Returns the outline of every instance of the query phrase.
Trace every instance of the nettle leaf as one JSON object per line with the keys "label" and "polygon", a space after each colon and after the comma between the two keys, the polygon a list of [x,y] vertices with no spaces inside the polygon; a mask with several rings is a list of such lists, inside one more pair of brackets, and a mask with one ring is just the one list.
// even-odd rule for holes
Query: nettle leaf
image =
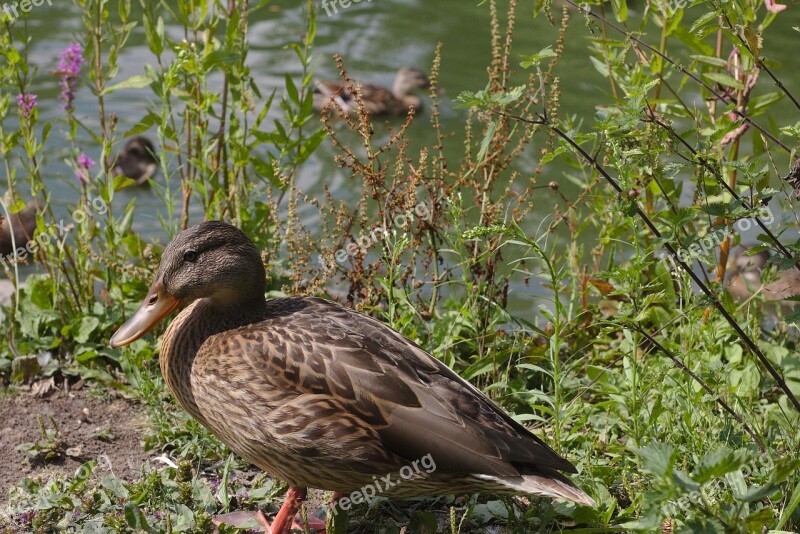
{"label": "nettle leaf", "polygon": [[701,485],[685,472],[681,470],[675,470],[672,474],[672,480],[676,485],[678,487],[685,491],[692,492],[698,491],[701,487]]}
{"label": "nettle leaf", "polygon": [[543,155],[540,160],[540,165],[544,165],[548,163],[560,155],[567,151],[564,146],[560,146],[555,149],[548,152]]}
{"label": "nettle leaf", "polygon": [[738,450],[734,451],[726,447],[723,447],[715,451],[708,453],[704,456],[696,467],[692,475],[695,480],[702,484],[712,479],[721,477],[728,473],[738,469],[747,461],[748,455],[746,451]]}
{"label": "nettle leaf", "polygon": [[738,500],[745,502],[752,502],[760,500],[769,496],[775,492],[780,487],[772,482],[765,485],[753,487],[743,494],[739,495],[734,494],[734,497]]}
{"label": "nettle leaf", "polygon": [[524,68],[528,68],[532,66],[537,66],[542,60],[550,58],[556,57],[556,53],[553,51],[551,46],[547,46],[547,47],[541,50],[537,53],[532,55],[522,56],[525,59],[519,64]]}
{"label": "nettle leaf", "polygon": [[491,121],[483,138],[480,147],[477,157],[477,160],[479,164],[484,161],[490,145],[495,133],[498,126],[497,121]]}
{"label": "nettle leaf", "polygon": [[485,102],[484,91],[478,91],[474,92],[470,91],[462,91],[453,101],[460,103],[454,107],[458,108],[481,107]]}
{"label": "nettle leaf", "polygon": [[779,458],[776,462],[771,474],[771,481],[775,483],[782,483],[797,472],[800,467],[800,460],[793,458]]}
{"label": "nettle leaf", "polygon": [[505,106],[514,102],[520,99],[523,95],[525,90],[525,86],[518,86],[508,91],[497,93],[493,95],[493,101],[497,103],[498,105]]}
{"label": "nettle leaf", "polygon": [[655,442],[645,447],[633,450],[642,458],[642,467],[651,473],[662,478],[668,478],[672,473],[672,469],[674,464],[675,450],[672,445],[664,443]]}
{"label": "nettle leaf", "polygon": [[790,323],[795,324],[800,323],[800,307],[798,307],[792,312],[785,316],[784,319],[787,323]]}
{"label": "nettle leaf", "polygon": [[710,11],[699,18],[693,23],[689,31],[692,33],[696,33],[699,29],[713,21],[717,19],[719,15],[718,11]]}
{"label": "nettle leaf", "polygon": [[507,91],[499,92],[491,92],[488,85],[485,89],[475,92],[464,91],[454,100],[460,103],[455,108],[476,107],[482,107],[484,108],[496,106],[506,106],[520,99],[523,95],[525,90],[525,86],[518,86]]}
{"label": "nettle leaf", "polygon": [[704,212],[712,216],[721,217],[729,214],[730,206],[726,203],[709,203],[702,206],[701,209]]}

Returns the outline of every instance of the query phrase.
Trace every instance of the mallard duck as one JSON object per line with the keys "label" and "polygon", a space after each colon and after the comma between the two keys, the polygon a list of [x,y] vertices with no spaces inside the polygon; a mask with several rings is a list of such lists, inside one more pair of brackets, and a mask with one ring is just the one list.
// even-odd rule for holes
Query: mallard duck
{"label": "mallard duck", "polygon": [[112,171],[115,176],[121,175],[132,179],[138,184],[143,184],[157,172],[159,166],[154,147],[150,140],[143,136],[138,136],[129,140],[121,151],[117,154]]}
{"label": "mallard duck", "polygon": [[[371,115],[388,115],[397,116],[406,115],[412,107],[418,111],[422,110],[422,99],[413,93],[413,91],[430,87],[430,82],[424,71],[410,67],[403,67],[397,73],[392,90],[380,86],[365,84],[361,85],[362,102],[365,110]],[[330,81],[317,81],[313,97],[313,109],[319,113],[332,99],[337,107],[345,114],[357,112],[358,106],[354,96],[346,86]]]}
{"label": "mallard duck", "polygon": [[[744,251],[735,255],[733,259],[735,267],[728,288],[729,293],[737,299],[746,300],[760,293],[768,301],[782,301],[790,297],[800,295],[800,270],[793,268],[778,272],[776,280],[762,285],[761,276],[762,272],[770,257],[770,252],[763,250],[750,256],[743,253],[751,247],[743,246]],[[797,304],[793,301],[784,301],[788,305]]]}
{"label": "mallard duck", "polygon": [[270,529],[273,534],[287,534],[308,487],[351,494],[391,473],[397,481],[403,468],[426,457],[435,466],[380,492],[382,496],[405,498],[481,491],[563,498],[589,506],[593,499],[558,471],[577,472],[573,466],[481,392],[413,342],[377,320],[321,298],[265,298],[265,271],[260,254],[245,233],[223,222],[204,222],[179,233],[165,248],[155,279],[138,311],[111,337],[110,345],[117,348],[137,340],[173,311],[184,308],[169,326],[162,340],[160,364],[165,381],[178,403],[239,456],[291,485],[285,501]]}
{"label": "mallard duck", "polygon": [[34,233],[37,225],[36,220],[37,209],[34,203],[29,203],[20,211],[16,213],[12,213],[7,220],[0,215],[0,255],[7,256],[15,253],[16,249],[25,248],[26,244],[34,237]]}

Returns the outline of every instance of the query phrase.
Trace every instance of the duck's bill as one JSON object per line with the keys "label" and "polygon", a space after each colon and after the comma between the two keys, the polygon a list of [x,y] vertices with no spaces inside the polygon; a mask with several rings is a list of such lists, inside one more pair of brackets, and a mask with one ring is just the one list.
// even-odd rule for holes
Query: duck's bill
{"label": "duck's bill", "polygon": [[140,338],[148,332],[165,317],[180,306],[180,300],[168,294],[165,290],[161,281],[157,280],[153,285],[139,308],[134,315],[115,332],[110,341],[110,347],[115,348],[127,345]]}

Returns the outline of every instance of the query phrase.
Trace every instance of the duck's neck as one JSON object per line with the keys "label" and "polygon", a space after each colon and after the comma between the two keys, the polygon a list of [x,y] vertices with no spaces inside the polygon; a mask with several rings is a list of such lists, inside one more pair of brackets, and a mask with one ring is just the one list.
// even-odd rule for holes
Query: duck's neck
{"label": "duck's neck", "polygon": [[197,407],[192,389],[191,379],[192,371],[198,351],[206,340],[213,335],[242,326],[263,320],[267,303],[261,291],[260,297],[255,297],[248,302],[240,300],[235,304],[225,305],[206,299],[197,300],[184,309],[171,323],[163,337],[160,358],[160,366],[165,382],[181,406],[193,416],[205,424],[204,418]]}
{"label": "duck's neck", "polygon": [[401,100],[409,94],[410,92],[406,84],[399,74],[395,79],[392,89],[392,94],[397,98]]}

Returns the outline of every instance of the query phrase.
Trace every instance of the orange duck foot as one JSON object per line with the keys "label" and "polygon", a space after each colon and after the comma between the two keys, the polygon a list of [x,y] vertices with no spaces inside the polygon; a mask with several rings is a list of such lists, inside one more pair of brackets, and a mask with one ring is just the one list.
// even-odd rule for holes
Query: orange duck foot
{"label": "orange duck foot", "polygon": [[[234,512],[213,517],[212,522],[217,525],[224,523],[239,528],[258,528],[268,534],[289,534],[292,529],[305,530],[302,517],[297,514],[307,492],[306,488],[290,488],[287,492],[282,506],[271,525],[261,511],[253,512]],[[319,530],[321,534],[325,534],[325,522],[315,516],[306,516],[309,529]]]}

